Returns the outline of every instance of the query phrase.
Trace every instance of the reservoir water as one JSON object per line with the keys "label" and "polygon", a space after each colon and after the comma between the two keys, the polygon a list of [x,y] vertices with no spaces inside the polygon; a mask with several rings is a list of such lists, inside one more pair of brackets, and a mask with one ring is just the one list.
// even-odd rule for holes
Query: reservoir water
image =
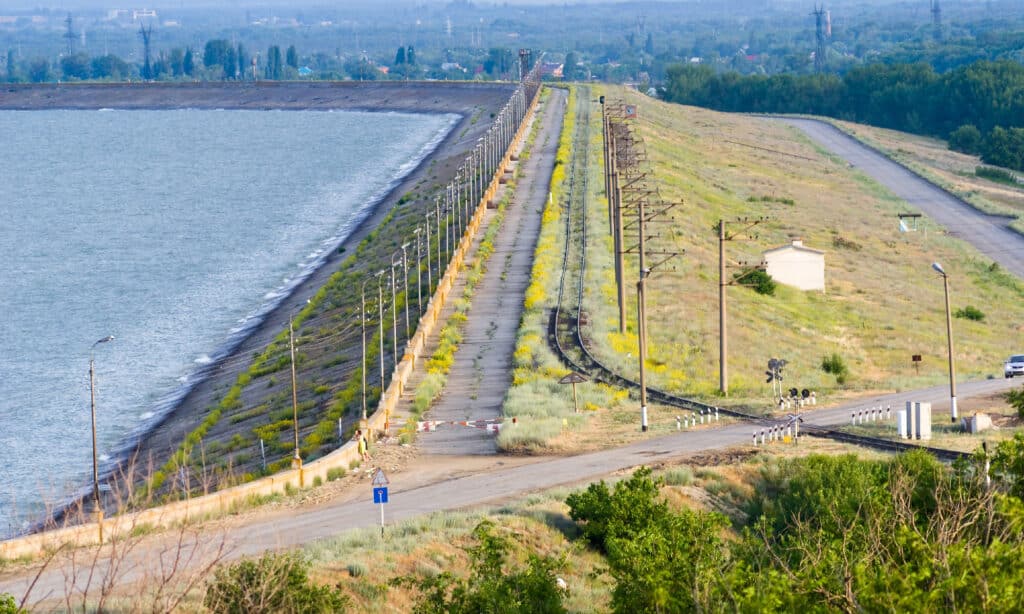
{"label": "reservoir water", "polygon": [[194,381],[196,368],[218,358],[352,231],[390,187],[427,155],[455,124],[456,116],[357,112],[175,111],[0,111],[0,445],[0,537],[22,530],[28,518],[92,483],[89,366],[92,343],[110,334],[116,338],[94,348],[98,445],[102,464],[129,439],[150,427]]}

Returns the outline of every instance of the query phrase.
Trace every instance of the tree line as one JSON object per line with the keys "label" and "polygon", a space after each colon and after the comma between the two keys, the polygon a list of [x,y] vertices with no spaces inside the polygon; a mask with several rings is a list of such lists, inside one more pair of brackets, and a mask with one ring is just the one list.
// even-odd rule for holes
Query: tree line
{"label": "tree line", "polygon": [[939,74],[928,64],[877,64],[854,68],[842,75],[828,74],[800,75],[744,75],[734,72],[717,72],[707,65],[674,65],[668,68],[666,81],[660,93],[665,100],[724,111],[762,113],[798,113],[820,115],[950,140],[950,148],[979,155],[985,163],[1024,171],[1024,65],[1010,60],[977,62]]}

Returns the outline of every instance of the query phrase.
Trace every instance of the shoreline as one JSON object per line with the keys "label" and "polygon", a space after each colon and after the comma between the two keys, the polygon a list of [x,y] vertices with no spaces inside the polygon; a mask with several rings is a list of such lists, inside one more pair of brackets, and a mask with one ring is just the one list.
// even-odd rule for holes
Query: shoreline
{"label": "shoreline", "polygon": [[[17,85],[0,89],[0,110],[97,110],[102,108],[147,110],[196,109],[253,110],[330,110],[454,114],[459,116],[436,146],[402,177],[396,177],[345,238],[328,251],[308,276],[259,317],[260,321],[234,341],[227,337],[222,341],[224,352],[213,362],[189,372],[188,391],[173,390],[156,401],[169,403],[159,419],[130,433],[113,451],[117,458],[104,468],[107,482],[136,459],[148,459],[149,469],[170,455],[206,414],[210,406],[250,363],[239,359],[262,349],[280,333],[280,317],[297,310],[324,285],[366,236],[380,227],[382,221],[406,193],[427,180],[446,183],[490,122],[476,120],[499,110],[514,89],[514,84],[383,82],[288,82],[267,84],[191,84],[97,84]],[[58,508],[70,514],[90,489],[84,487],[82,492],[74,493]],[[56,514],[44,523],[60,522],[62,516]]]}

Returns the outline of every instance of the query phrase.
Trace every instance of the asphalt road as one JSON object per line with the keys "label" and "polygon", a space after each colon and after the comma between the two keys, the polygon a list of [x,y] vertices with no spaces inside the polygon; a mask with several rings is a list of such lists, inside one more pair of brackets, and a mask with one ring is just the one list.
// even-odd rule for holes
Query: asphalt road
{"label": "asphalt road", "polygon": [[861,171],[889,189],[893,193],[936,223],[946,228],[950,234],[968,242],[1008,271],[1019,277],[1024,277],[1024,236],[1008,228],[1011,218],[984,213],[927,181],[825,122],[815,120],[785,118],[770,121],[782,121],[799,129],[824,148],[848,161],[852,167]]}

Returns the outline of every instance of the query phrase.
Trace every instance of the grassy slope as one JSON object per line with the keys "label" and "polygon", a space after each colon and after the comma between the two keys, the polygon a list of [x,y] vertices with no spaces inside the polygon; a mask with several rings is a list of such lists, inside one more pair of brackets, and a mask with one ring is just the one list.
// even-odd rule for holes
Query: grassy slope
{"label": "grassy slope", "polygon": [[[738,287],[728,288],[730,389],[733,401],[765,405],[771,390],[762,377],[768,357],[787,358],[786,385],[819,390],[819,398],[872,390],[898,390],[940,383],[947,377],[942,284],[928,267],[939,260],[950,274],[953,310],[972,304],[987,314],[983,323],[954,319],[958,374],[964,379],[996,374],[1021,325],[1024,285],[1001,272],[990,270],[991,262],[966,244],[939,231],[913,234],[897,233],[896,214],[909,208],[862,174],[815,147],[799,131],[766,120],[662,103],[620,90],[610,90],[609,95],[641,102],[640,130],[664,198],[682,203],[671,233],[663,233],[662,246],[687,250],[676,271],[658,274],[651,282],[651,361],[654,385],[711,398],[717,389],[718,357],[716,220],[748,216],[771,216],[777,221],[758,227],[756,240],[728,243],[726,252],[735,260],[759,261],[764,250],[801,236],[806,245],[826,251],[826,293],[804,292],[781,286],[773,298]],[[820,369],[822,356],[836,352],[849,364],[852,377],[844,389]],[[632,350],[636,343],[615,334],[613,318],[595,319],[606,349]],[[910,361],[911,354],[923,354],[920,375],[916,375]],[[794,204],[760,201],[762,197],[793,200]],[[626,261],[629,278],[635,279],[635,262]]]}

